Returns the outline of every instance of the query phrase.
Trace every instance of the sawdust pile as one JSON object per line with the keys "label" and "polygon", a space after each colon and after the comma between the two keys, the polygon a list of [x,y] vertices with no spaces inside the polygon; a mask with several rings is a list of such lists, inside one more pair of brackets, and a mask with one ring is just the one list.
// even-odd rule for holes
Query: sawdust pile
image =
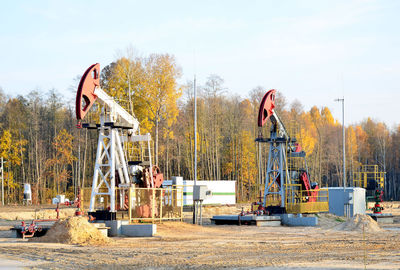
{"label": "sawdust pile", "polygon": [[75,244],[88,245],[101,245],[109,243],[109,239],[102,234],[96,227],[88,222],[86,218],[82,217],[71,217],[64,220],[60,220],[55,223],[48,231],[45,236],[38,238],[32,238],[32,241],[55,243]]}
{"label": "sawdust pile", "polygon": [[362,232],[364,226],[364,231],[367,232],[379,232],[384,230],[382,229],[381,229],[376,221],[372,219],[369,215],[360,214],[356,214],[354,217],[343,223],[336,226],[335,228],[336,230],[347,231],[355,231]]}

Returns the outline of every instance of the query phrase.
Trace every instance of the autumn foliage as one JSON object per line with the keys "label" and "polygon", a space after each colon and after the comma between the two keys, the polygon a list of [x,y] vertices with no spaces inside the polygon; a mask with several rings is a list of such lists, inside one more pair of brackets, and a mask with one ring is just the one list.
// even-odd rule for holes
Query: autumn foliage
{"label": "autumn foliage", "polygon": [[[224,84],[224,80],[217,75],[210,75],[203,84],[198,85],[197,113],[197,134],[194,134],[193,123],[194,112],[193,81],[182,85],[179,81],[181,72],[172,54],[152,54],[146,57],[124,56],[105,66],[101,74],[102,87],[139,120],[142,134],[150,132],[154,140],[154,151],[155,159],[167,179],[180,174],[185,179],[194,179],[194,138],[197,137],[197,178],[201,180],[237,180],[237,200],[252,200],[256,194],[251,193],[264,177],[268,150],[266,145],[261,147],[254,141],[259,133],[257,122],[258,108],[262,97],[268,89],[256,86],[245,98],[231,94]],[[34,90],[25,96],[11,97],[0,91],[0,154],[7,162],[4,167],[5,177],[6,203],[22,202],[22,183],[32,183],[34,202],[48,203],[50,198],[58,193],[66,193],[72,200],[77,186],[86,187],[91,185],[97,142],[97,132],[75,128],[73,100],[63,101],[54,89],[44,94]],[[328,107],[315,107],[305,110],[298,100],[288,105],[283,93],[278,91],[276,102],[276,110],[291,135],[297,138],[302,148],[307,154],[307,161],[312,180],[319,182],[323,187],[342,185],[342,126],[332,115]],[[385,199],[400,199],[400,125],[391,128],[366,116],[365,120],[354,125],[346,126],[346,172],[351,186],[352,173],[362,164],[378,164],[386,173]],[[98,122],[99,107],[95,105],[86,120],[90,122]],[[262,129],[264,136],[269,136],[269,125]],[[76,85],[71,90],[76,92]]]}

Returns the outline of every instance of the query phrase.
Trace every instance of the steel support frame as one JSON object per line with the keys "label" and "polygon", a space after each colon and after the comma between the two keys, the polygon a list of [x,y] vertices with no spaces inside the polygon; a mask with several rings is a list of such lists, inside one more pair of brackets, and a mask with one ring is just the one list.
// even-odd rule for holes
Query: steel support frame
{"label": "steel support frame", "polygon": [[[267,199],[268,195],[275,194],[279,195],[281,199],[281,207],[286,207],[285,198],[285,185],[287,182],[288,172],[286,152],[287,147],[286,142],[282,141],[271,140],[270,143],[266,177],[265,181],[264,200],[263,206],[267,208]],[[274,183],[278,187],[278,191],[273,191]],[[278,177],[280,180],[280,185],[277,181]]]}
{"label": "steel support frame", "polygon": [[[125,155],[123,150],[119,132],[118,129],[109,127],[101,126],[99,130],[99,135],[93,179],[90,203],[89,211],[91,212],[95,210],[96,201],[96,197],[100,195],[105,196],[109,196],[110,202],[110,212],[116,212],[115,201],[116,192],[115,191],[116,183],[115,178],[116,174],[116,170],[118,171],[121,184],[130,184]],[[99,189],[105,189],[106,191],[102,191]]]}

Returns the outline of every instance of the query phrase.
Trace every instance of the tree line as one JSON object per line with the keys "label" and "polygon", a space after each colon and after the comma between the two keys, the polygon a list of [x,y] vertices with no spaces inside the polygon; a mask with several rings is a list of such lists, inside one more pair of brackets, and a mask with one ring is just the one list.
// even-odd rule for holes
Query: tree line
{"label": "tree line", "polygon": [[[114,97],[116,101],[139,120],[141,134],[150,133],[154,140],[154,158],[167,180],[178,175],[186,179],[194,179],[194,136],[197,136],[197,180],[237,180],[237,199],[241,202],[254,199],[251,191],[263,181],[269,147],[257,145],[255,139],[260,131],[257,125],[258,110],[261,99],[268,89],[260,86],[254,87],[245,98],[231,94],[224,84],[224,79],[217,75],[210,75],[204,84],[197,87],[197,135],[194,134],[194,111],[193,82],[179,85],[181,70],[174,57],[168,54],[152,54],[141,58],[128,53],[103,68],[100,76],[102,88]],[[47,203],[57,194],[63,193],[72,199],[76,195],[78,187],[91,187],[97,143],[97,131],[76,128],[74,100],[65,101],[57,90],[43,91],[35,90],[24,96],[9,96],[0,88],[0,156],[4,158],[5,202],[10,203],[22,202],[23,183],[31,183],[34,203]],[[276,101],[276,110],[291,135],[295,136],[306,153],[312,181],[319,182],[321,186],[341,186],[343,177],[341,124],[334,119],[328,107],[313,107],[306,111],[298,100],[289,104],[279,89]],[[350,186],[352,174],[358,170],[361,164],[378,164],[382,170],[387,172],[385,182],[385,198],[392,200],[400,200],[400,124],[390,130],[385,123],[367,118],[357,124],[346,126],[346,175]],[[98,122],[99,108],[95,105],[85,121]],[[262,131],[265,137],[269,134],[267,125]],[[76,92],[77,78],[72,89]]]}

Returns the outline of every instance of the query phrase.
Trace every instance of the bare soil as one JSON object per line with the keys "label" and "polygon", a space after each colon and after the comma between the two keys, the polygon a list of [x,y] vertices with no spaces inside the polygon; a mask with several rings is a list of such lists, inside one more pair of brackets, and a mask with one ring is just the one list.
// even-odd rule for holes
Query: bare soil
{"label": "bare soil", "polygon": [[0,237],[0,254],[16,260],[25,259],[33,262],[33,266],[25,266],[37,269],[174,269],[199,269],[240,268],[253,269],[257,268],[268,269],[296,269],[300,268],[317,269],[372,269],[400,269],[400,231],[383,230],[378,232],[362,232],[357,230],[343,231],[334,228],[346,221],[329,214],[320,214],[320,227],[271,227],[210,225],[200,226],[178,222],[168,222],[158,225],[156,237],[149,238],[111,238],[109,244],[97,246],[77,245],[54,243],[39,243],[18,239]]}

